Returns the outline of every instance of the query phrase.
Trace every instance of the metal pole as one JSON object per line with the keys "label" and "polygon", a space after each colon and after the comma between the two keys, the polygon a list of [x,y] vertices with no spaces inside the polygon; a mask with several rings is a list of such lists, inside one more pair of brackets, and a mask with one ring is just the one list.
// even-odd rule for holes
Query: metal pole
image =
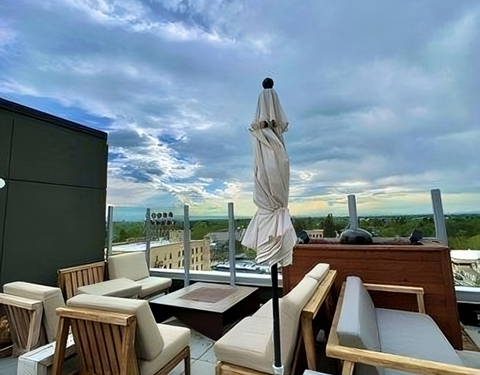
{"label": "metal pole", "polygon": [[434,221],[435,225],[436,237],[440,242],[443,246],[448,246],[448,237],[446,229],[442,201],[441,197],[441,193],[439,189],[432,189],[431,194],[433,209]]}
{"label": "metal pole", "polygon": [[184,236],[183,240],[184,248],[184,266],[185,274],[184,285],[185,287],[189,286],[190,282],[190,278],[189,274],[190,268],[191,253],[190,234],[189,211],[189,206],[184,204]]}
{"label": "metal pole", "polygon": [[350,229],[358,229],[358,220],[356,203],[356,199],[355,195],[348,195],[348,205],[349,213]]}
{"label": "metal pole", "polygon": [[146,245],[145,256],[148,268],[150,271],[150,250],[151,230],[150,212],[150,208],[146,208]]}
{"label": "metal pole", "polygon": [[228,205],[229,227],[229,253],[230,275],[230,285],[234,286],[236,283],[236,279],[235,256],[235,230],[234,211],[234,207],[231,201]]}
{"label": "metal pole", "polygon": [[273,366],[274,374],[283,374],[283,368],[281,358],[280,326],[279,309],[278,279],[278,265],[274,264],[271,268],[272,290],[272,297],[273,319],[273,332],[274,354],[274,362]]}
{"label": "metal pole", "polygon": [[113,233],[113,206],[108,206],[107,215],[107,252],[106,256],[107,258],[112,255],[112,251]]}

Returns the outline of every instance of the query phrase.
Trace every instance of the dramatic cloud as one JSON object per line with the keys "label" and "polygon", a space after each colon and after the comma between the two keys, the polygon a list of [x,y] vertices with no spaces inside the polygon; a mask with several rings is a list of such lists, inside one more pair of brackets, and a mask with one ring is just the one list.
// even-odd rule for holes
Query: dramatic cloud
{"label": "dramatic cloud", "polygon": [[248,127],[253,116],[263,77],[272,76],[291,126],[285,137],[291,164],[290,208],[294,214],[347,214],[346,195],[356,194],[360,213],[431,213],[430,189],[441,188],[446,212],[480,211],[480,166],[476,156],[480,139],[480,74],[476,64],[480,59],[480,5],[469,0],[388,1],[366,0],[359,3],[345,0],[258,2],[254,1],[188,0],[5,0],[0,3],[0,96],[110,133],[108,203],[117,206],[151,207],[165,204],[178,207],[187,202],[197,214],[226,215],[228,202],[234,202],[236,215],[252,215],[253,157]]}

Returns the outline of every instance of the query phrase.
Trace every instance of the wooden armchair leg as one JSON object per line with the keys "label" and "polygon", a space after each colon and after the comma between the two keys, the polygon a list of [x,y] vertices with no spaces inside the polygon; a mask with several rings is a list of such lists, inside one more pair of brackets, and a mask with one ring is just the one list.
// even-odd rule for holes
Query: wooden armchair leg
{"label": "wooden armchair leg", "polygon": [[190,347],[187,347],[187,351],[186,356],[184,360],[184,366],[185,372],[184,370],[185,375],[190,375],[191,373],[191,362]]}
{"label": "wooden armchair leg", "polygon": [[61,375],[62,373],[64,363],[65,359],[65,355],[67,339],[69,331],[70,321],[68,318],[60,317],[56,339],[54,358],[52,373],[54,375]]}
{"label": "wooden armchair leg", "polygon": [[355,363],[354,362],[344,361],[343,366],[342,375],[352,375],[353,373]]}

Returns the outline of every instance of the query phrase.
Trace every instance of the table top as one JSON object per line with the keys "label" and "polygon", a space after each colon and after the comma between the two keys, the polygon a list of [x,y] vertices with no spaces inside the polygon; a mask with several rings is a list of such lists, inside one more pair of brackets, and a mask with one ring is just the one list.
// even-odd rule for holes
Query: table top
{"label": "table top", "polygon": [[228,285],[198,282],[174,292],[161,296],[150,301],[150,303],[161,305],[213,312],[222,313],[229,309],[248,296],[255,292],[258,288],[254,287],[236,286],[232,286]]}

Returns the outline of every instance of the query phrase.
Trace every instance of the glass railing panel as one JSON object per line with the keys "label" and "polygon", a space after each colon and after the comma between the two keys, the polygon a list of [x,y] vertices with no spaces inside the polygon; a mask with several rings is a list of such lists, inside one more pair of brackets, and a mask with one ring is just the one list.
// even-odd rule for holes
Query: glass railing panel
{"label": "glass railing panel", "polygon": [[147,228],[145,222],[146,209],[142,207],[129,207],[113,206],[113,223],[112,228],[113,232],[112,237],[112,252],[113,254],[117,253],[135,251],[145,251],[146,247],[146,232]]}
{"label": "glass railing panel", "polygon": [[456,193],[442,193],[442,201],[449,247],[451,251],[451,256],[453,268],[453,273],[455,285],[473,287],[480,287],[480,213],[477,208],[480,207],[480,195],[476,192],[458,194]]}
{"label": "glass railing panel", "polygon": [[162,269],[184,269],[184,253],[183,236],[184,230],[183,207],[165,206],[153,206],[149,208],[149,217],[146,223],[149,237],[150,267]]}
{"label": "glass railing panel", "polygon": [[193,205],[189,207],[190,217],[191,245],[191,257],[190,269],[197,271],[207,271],[216,270],[218,264],[226,262],[228,265],[229,249],[229,230],[228,205],[226,202],[225,206],[213,213],[206,212]]}
{"label": "glass railing panel", "polygon": [[451,250],[480,250],[480,209],[480,194],[471,192],[473,193],[455,194],[442,193],[442,200],[445,217],[445,222],[448,238],[448,243]]}
{"label": "glass railing panel", "polygon": [[[409,206],[400,197],[398,202],[394,201],[387,195],[381,195],[364,199],[361,195],[356,197],[357,205],[358,227],[367,231],[374,237],[382,237],[393,238],[398,237],[409,238],[415,229],[421,233],[423,237],[435,237],[435,229],[430,191],[407,194],[405,199],[409,201]],[[307,232],[311,240],[326,238],[335,238],[340,236],[342,232],[349,228],[348,205],[345,199],[345,209],[343,213],[336,213],[320,212],[316,215],[307,216],[293,215],[292,220],[296,233]],[[411,209],[412,200],[416,204],[415,209]],[[409,211],[405,211],[404,207],[408,207]]]}

